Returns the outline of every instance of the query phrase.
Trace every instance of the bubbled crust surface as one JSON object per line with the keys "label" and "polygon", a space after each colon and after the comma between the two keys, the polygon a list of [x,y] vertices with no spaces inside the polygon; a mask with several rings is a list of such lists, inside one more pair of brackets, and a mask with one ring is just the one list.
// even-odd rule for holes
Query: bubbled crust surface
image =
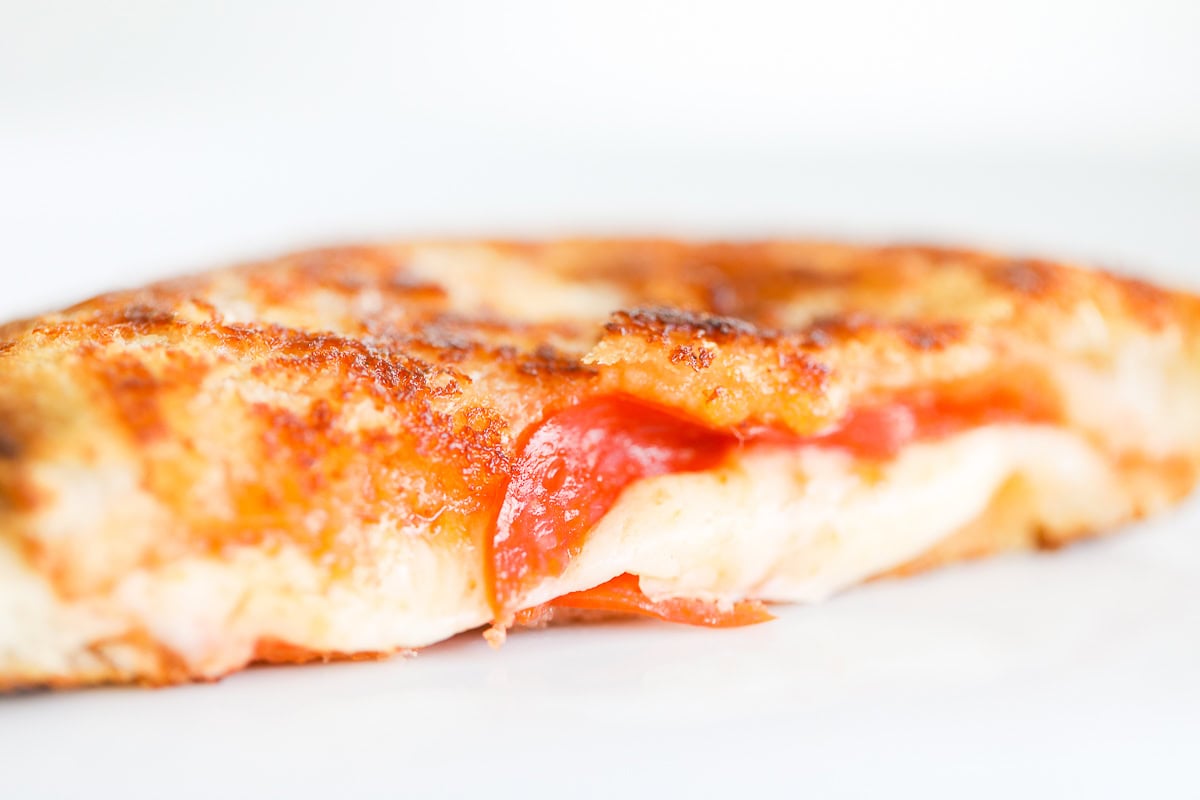
{"label": "bubbled crust surface", "polygon": [[[592,396],[620,392],[671,408],[714,427],[749,430],[768,425],[806,435],[826,429],[858,402],[980,378],[1044,371],[1064,360],[1101,365],[1126,339],[1148,335],[1176,340],[1187,364],[1197,364],[1200,305],[1196,298],[1109,275],[1042,261],[921,247],[871,248],[819,243],[690,244],[662,241],[575,241],[551,243],[418,243],[322,250],[102,296],[57,313],[0,328],[0,535],[66,599],[102,593],[123,575],[199,552],[219,557],[238,548],[298,547],[331,576],[368,569],[375,544],[354,533],[383,519],[472,565],[472,580],[486,584],[485,547],[521,432],[548,413]],[[45,522],[64,472],[101,469],[123,476],[132,506],[90,510],[97,532],[81,547]]]}

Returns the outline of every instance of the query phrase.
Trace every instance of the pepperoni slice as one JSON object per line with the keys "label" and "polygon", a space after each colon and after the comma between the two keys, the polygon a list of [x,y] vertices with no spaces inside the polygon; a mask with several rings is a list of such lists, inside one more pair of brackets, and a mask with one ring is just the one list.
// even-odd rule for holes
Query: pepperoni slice
{"label": "pepperoni slice", "polygon": [[670,622],[709,627],[737,627],[761,623],[774,619],[760,601],[742,601],[725,608],[712,601],[684,598],[672,598],[656,601],[650,599],[640,590],[638,576],[625,573],[599,586],[559,597],[549,603],[550,607],[593,610],[649,616]]}
{"label": "pepperoni slice", "polygon": [[523,592],[543,579],[560,575],[582,546],[586,533],[607,512],[628,483],[651,476],[708,469],[718,464],[738,441],[732,434],[715,431],[644,404],[621,398],[605,398],[576,406],[551,416],[532,431],[521,449],[498,518],[492,553],[496,608],[507,613],[514,612]]}
{"label": "pepperoni slice", "polygon": [[[747,436],[712,429],[659,408],[624,397],[601,397],[553,414],[525,435],[499,512],[489,560],[493,606],[498,620],[510,620],[522,607],[522,597],[540,581],[561,575],[582,547],[587,533],[607,512],[627,485],[645,477],[715,468],[734,447],[761,441],[777,446],[806,444],[844,449],[864,458],[883,459],[892,457],[911,441],[942,437],[969,427],[1004,421],[1042,421],[1056,416],[1056,399],[1029,382],[969,387],[939,388],[860,407],[850,412],[835,430],[807,439],[764,427]],[[727,618],[692,600],[652,602],[637,590],[636,580],[622,576],[604,586],[567,596],[576,607],[643,613],[679,621],[719,625]],[[755,610],[732,618],[760,621]]]}

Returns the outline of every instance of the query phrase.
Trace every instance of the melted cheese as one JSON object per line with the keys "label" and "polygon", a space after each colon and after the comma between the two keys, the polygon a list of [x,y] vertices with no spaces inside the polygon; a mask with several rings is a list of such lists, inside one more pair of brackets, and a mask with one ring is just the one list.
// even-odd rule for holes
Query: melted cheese
{"label": "melted cheese", "polygon": [[1129,513],[1128,502],[1106,458],[1078,436],[1056,428],[1025,425],[984,427],[938,442],[911,445],[889,463],[865,464],[842,452],[815,447],[747,449],[717,471],[660,476],[632,484],[589,535],[585,547],[562,575],[537,587],[531,605],[602,583],[623,572],[640,575],[642,590],[653,598],[683,596],[730,602],[749,597],[775,601],[817,602],[840,590],[908,562],[984,514],[1001,488],[1015,478],[1025,479],[1034,516],[1045,528],[1067,529],[1108,525]]}

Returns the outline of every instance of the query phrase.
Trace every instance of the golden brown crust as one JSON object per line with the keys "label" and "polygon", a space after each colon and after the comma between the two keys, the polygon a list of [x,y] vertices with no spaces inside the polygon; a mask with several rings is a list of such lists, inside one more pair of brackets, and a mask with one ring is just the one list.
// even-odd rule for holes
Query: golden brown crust
{"label": "golden brown crust", "polygon": [[[0,535],[65,599],[106,591],[123,575],[197,553],[223,555],[242,547],[299,547],[331,577],[361,569],[373,547],[358,533],[382,519],[479,563],[521,432],[546,414],[596,395],[622,393],[668,407],[711,426],[744,431],[766,426],[806,435],[823,431],[856,404],[932,386],[1024,372],[1039,381],[1059,362],[1103,366],[1126,338],[1174,335],[1195,364],[1200,347],[1200,300],[1135,281],[1048,262],[916,246],[873,248],[806,242],[692,244],[664,241],[571,241],[552,243],[416,243],[321,250],[98,297],[57,313],[0,328]],[[99,537],[86,556],[38,527],[41,511],[73,501],[49,470],[73,465],[132,477],[141,510],[99,509],[97,526],[134,533]],[[986,531],[979,541],[949,543],[910,567],[920,568],[1008,546]],[[1195,483],[1194,452],[1151,474],[1182,474],[1175,497]],[[184,677],[157,643],[156,665],[137,673],[171,681]],[[264,645],[259,657],[271,661],[324,655]],[[1066,419],[1092,437],[1105,438],[1083,420]]]}

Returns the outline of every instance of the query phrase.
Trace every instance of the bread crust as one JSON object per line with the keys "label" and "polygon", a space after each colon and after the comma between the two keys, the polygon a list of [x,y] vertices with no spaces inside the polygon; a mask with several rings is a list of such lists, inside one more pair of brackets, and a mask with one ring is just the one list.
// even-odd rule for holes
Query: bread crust
{"label": "bread crust", "polygon": [[[665,407],[710,427],[749,432],[765,426],[807,436],[826,430],[857,405],[913,392],[978,381],[1040,380],[1060,394],[1062,422],[1130,465],[1130,483],[1149,512],[1184,495],[1196,483],[1200,422],[1180,431],[1121,436],[1087,409],[1065,374],[1110,375],[1130,347],[1155,347],[1163,360],[1146,368],[1183,382],[1182,398],[1200,382],[1200,299],[1133,280],[1046,261],[930,247],[870,247],[808,242],[704,243],[623,240],[547,242],[419,242],[319,250],[101,296],[62,311],[0,328],[0,543],[64,605],[108,597],[129,574],[165,569],[184,558],[226,559],[245,550],[300,552],[328,583],[372,580],[370,561],[397,536],[411,547],[460,562],[463,593],[486,584],[484,556],[521,433],[550,413],[593,397],[620,394]],[[214,677],[147,632],[122,630],[66,661],[62,674],[38,675],[0,666],[0,687],[135,681],[157,684]],[[1039,545],[1036,519],[979,527],[896,572],[903,573],[1015,546]],[[275,662],[358,655],[288,642],[262,642],[250,658]]]}

